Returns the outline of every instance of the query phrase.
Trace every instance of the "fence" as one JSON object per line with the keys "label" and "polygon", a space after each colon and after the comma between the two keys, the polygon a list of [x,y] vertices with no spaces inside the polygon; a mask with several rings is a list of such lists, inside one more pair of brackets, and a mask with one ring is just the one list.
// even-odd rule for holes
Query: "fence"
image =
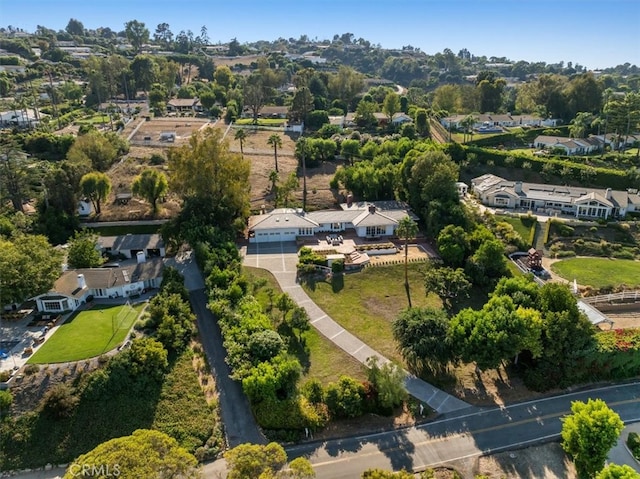
{"label": "fence", "polygon": [[[379,261],[371,262],[364,265],[364,267],[385,266],[401,264],[404,264],[405,262],[404,258],[400,259],[387,259]],[[427,257],[425,258],[408,258],[408,263],[425,263],[431,261],[437,261],[433,259]]]}
{"label": "fence", "polygon": [[640,302],[640,290],[636,290],[634,291],[625,291],[618,293],[614,293],[582,298],[583,301],[590,304],[604,303],[621,302]]}

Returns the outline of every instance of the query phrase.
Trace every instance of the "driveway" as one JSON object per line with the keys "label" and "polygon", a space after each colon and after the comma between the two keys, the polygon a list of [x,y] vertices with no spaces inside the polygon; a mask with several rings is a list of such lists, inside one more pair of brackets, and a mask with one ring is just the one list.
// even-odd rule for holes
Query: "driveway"
{"label": "driveway", "polygon": [[[243,263],[248,266],[267,269],[274,275],[282,290],[290,295],[297,304],[305,309],[309,315],[310,323],[321,333],[348,354],[364,364],[369,357],[376,356],[381,364],[388,363],[388,359],[373,349],[337,323],[315,304],[298,283],[297,274],[298,248],[294,242],[282,242],[280,243],[254,243],[242,248]],[[410,394],[426,404],[439,413],[446,413],[471,407],[470,405],[412,375],[407,373],[405,385]]]}
{"label": "driveway", "polygon": [[231,378],[231,372],[225,360],[227,354],[223,344],[220,328],[215,318],[207,306],[208,300],[206,295],[204,279],[195,261],[194,254],[190,251],[167,260],[165,264],[175,267],[183,274],[193,310],[197,317],[197,324],[201,341],[215,379],[219,397],[220,410],[228,445],[233,447],[246,442],[257,443],[266,443],[266,439],[256,424],[248,401],[242,390],[241,384]]}

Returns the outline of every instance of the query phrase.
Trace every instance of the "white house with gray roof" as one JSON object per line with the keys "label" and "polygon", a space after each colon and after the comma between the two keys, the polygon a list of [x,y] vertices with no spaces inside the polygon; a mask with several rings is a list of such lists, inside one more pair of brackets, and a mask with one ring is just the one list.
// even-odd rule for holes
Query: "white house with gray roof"
{"label": "white house with gray roof", "polygon": [[499,208],[521,209],[548,214],[564,214],[586,219],[611,218],[622,217],[631,212],[640,212],[640,195],[637,189],[630,189],[625,191],[580,187],[575,187],[529,183],[507,180],[492,174],[486,174],[471,180],[472,191],[484,205]]}
{"label": "white house with gray roof", "polygon": [[163,262],[162,258],[154,258],[147,261],[139,258],[139,262],[116,268],[87,268],[65,271],[55,283],[51,291],[34,298],[39,312],[58,313],[65,311],[74,311],[92,297],[97,299],[106,298],[128,297],[141,293],[146,288],[158,288],[162,282]]}
{"label": "white house with gray roof", "polygon": [[410,211],[407,205],[396,201],[379,201],[377,202],[353,202],[341,204],[341,210],[321,210],[307,213],[300,209],[276,209],[268,213],[250,217],[249,222],[249,242],[254,243],[285,241],[294,241],[300,237],[310,237],[318,233],[335,233],[354,230],[357,236],[364,238],[373,238],[393,236],[400,220],[407,215],[417,221],[417,216]]}

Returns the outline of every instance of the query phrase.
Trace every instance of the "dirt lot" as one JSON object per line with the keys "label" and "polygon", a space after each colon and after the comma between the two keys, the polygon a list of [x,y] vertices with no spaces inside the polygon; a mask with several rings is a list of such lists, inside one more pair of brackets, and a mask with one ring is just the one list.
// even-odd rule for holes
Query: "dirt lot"
{"label": "dirt lot", "polygon": [[230,67],[230,68],[238,64],[248,66],[252,63],[257,61],[262,55],[248,55],[246,56],[237,57],[217,56],[212,56],[211,58],[216,66],[220,66],[225,65]]}
{"label": "dirt lot", "polygon": [[[176,134],[175,145],[184,144],[194,132],[210,124],[209,119],[189,117],[183,118],[173,117],[163,118],[154,118],[143,123],[131,140],[132,144],[139,145],[144,145],[145,143],[154,144],[160,142],[160,134],[164,132],[173,132]],[[172,146],[172,143],[167,143],[167,146]]]}
{"label": "dirt lot", "polygon": [[[148,160],[151,154],[157,153],[164,154],[163,149],[133,146],[127,157],[112,167],[108,173],[112,183],[112,191],[102,207],[102,212],[100,216],[100,221],[143,219],[149,219],[153,218],[150,205],[144,200],[133,197],[125,204],[119,204],[116,200],[116,195],[120,193],[130,193],[134,178],[147,168],[155,168],[165,172],[165,165],[151,165]],[[155,218],[167,218],[174,217],[180,210],[180,201],[175,195],[169,194],[164,202],[159,203],[159,210]]]}
{"label": "dirt lot", "polygon": [[[245,129],[247,136],[243,143],[244,156],[251,161],[251,206],[253,210],[258,209],[264,204],[273,205],[274,198],[270,190],[269,173],[276,168],[272,147],[268,145],[267,140],[275,131]],[[345,198],[337,198],[329,188],[329,183],[335,173],[338,164],[332,163],[323,163],[318,168],[307,168],[307,210],[311,210],[335,207],[338,201],[343,201]],[[284,179],[292,172],[298,170],[298,163],[294,155],[295,149],[295,137],[290,135],[281,133],[282,147],[278,149],[278,161],[280,178]],[[240,152],[240,142],[234,139],[236,129],[231,129],[226,138],[230,143],[232,151]],[[301,173],[298,171],[299,187],[294,196],[297,203],[301,207],[303,187]],[[225,125],[216,125],[218,129]]]}

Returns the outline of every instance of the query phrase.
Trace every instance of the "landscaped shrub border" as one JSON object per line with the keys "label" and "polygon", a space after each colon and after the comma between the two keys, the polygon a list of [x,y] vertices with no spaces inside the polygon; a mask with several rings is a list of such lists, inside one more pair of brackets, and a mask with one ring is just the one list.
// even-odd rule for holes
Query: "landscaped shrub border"
{"label": "landscaped shrub border", "polygon": [[[571,177],[576,178],[580,178],[581,172],[586,170],[593,171],[596,175],[591,179],[591,183],[602,188],[606,188],[614,186],[618,189],[623,189],[635,187],[635,180],[628,175],[628,170],[617,170],[599,167],[593,167],[566,159],[538,157],[536,156],[527,156],[508,151],[497,150],[493,150],[471,146],[464,146],[466,153],[474,153],[477,161],[482,164],[486,164],[491,161],[496,166],[507,166],[521,169],[525,162],[529,163],[533,171],[538,172],[542,172],[545,165],[550,165],[553,174],[559,174],[562,169],[569,168]],[[513,163],[509,165],[506,164],[506,158],[513,158]]]}

